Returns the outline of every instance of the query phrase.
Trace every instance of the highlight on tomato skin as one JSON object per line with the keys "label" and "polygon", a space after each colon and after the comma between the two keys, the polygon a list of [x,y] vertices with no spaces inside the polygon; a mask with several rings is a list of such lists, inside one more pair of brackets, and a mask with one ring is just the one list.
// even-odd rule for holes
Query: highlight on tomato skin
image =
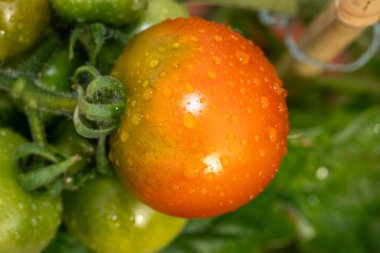
{"label": "highlight on tomato skin", "polygon": [[282,83],[272,66],[258,47],[238,33],[225,26],[196,17],[168,20],[154,26],[139,34],[129,43],[115,65],[112,74],[124,84],[128,95],[125,114],[120,127],[112,137],[109,157],[122,181],[142,201],[157,210],[175,216],[193,218],[214,216],[233,211],[251,200],[260,193],[273,178],[286,151],[288,127],[288,114],[285,100],[286,92],[282,87]]}

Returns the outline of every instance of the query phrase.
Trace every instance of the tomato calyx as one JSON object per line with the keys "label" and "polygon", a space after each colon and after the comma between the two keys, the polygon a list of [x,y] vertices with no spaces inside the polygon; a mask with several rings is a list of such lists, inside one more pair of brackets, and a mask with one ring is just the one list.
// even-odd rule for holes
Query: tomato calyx
{"label": "tomato calyx", "polygon": [[98,60],[98,56],[103,48],[110,40],[114,40],[119,41],[124,44],[128,41],[129,38],[128,35],[119,29],[110,27],[102,23],[95,22],[91,23],[80,24],[76,25],[73,31],[70,36],[69,47],[70,54],[70,58],[72,58],[74,54],[74,50],[78,42],[86,50],[90,63],[95,66]]}
{"label": "tomato calyx", "polygon": [[74,76],[74,80],[79,78],[80,74],[88,74],[90,81],[85,92],[81,85],[74,85],[78,93],[78,104],[74,112],[73,120],[76,129],[79,134],[87,138],[97,138],[108,135],[119,126],[120,120],[125,108],[125,94],[123,86],[115,79],[113,77],[100,75],[94,67],[88,66],[83,66],[78,68]]}

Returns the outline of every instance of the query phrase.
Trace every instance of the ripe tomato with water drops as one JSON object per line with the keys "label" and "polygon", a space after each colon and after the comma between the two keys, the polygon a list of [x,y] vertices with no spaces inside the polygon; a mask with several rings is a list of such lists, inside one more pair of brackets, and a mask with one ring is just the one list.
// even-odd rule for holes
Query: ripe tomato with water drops
{"label": "ripe tomato with water drops", "polygon": [[110,158],[123,182],[135,193],[138,198],[152,207],[162,212],[181,217],[208,217],[233,211],[251,200],[262,191],[274,176],[287,149],[288,115],[285,99],[286,92],[274,68],[265,57],[260,49],[240,34],[223,25],[193,17],[165,21],[142,32],[131,41],[118,60],[112,74],[124,83],[128,96],[125,113],[120,127],[112,137],[111,144]]}

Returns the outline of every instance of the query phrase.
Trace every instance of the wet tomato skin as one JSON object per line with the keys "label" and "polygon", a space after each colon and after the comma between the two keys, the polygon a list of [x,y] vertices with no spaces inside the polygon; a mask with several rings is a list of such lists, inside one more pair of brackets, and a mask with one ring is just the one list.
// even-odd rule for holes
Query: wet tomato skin
{"label": "wet tomato skin", "polygon": [[28,141],[19,134],[10,129],[4,128],[0,128],[0,162],[1,166],[0,173],[0,252],[9,253],[38,253],[42,251],[53,238],[61,222],[62,205],[60,196],[53,198],[47,196],[36,192],[29,192],[23,189],[19,183],[18,178],[18,168],[15,167],[12,161],[13,154],[18,146],[26,143]]}
{"label": "wet tomato skin", "polygon": [[0,2],[0,61],[13,57],[34,46],[47,34],[50,24],[50,5],[48,0],[9,0]]}
{"label": "wet tomato skin", "polygon": [[261,192],[274,176],[286,151],[286,138],[288,131],[288,115],[285,100],[285,91],[273,67],[264,56],[261,50],[251,42],[229,28],[197,17],[169,20],[148,29],[133,39],[118,60],[112,74],[124,83],[128,94],[127,109],[117,132],[112,136],[110,158],[123,182],[135,193],[138,198],[152,207],[162,212],[181,217],[209,217],[232,211],[248,202]]}
{"label": "wet tomato skin", "polygon": [[91,248],[96,252],[103,253],[123,253],[127,252],[140,253],[146,253],[157,252],[162,248],[169,244],[181,231],[188,220],[162,214],[150,208],[139,201],[113,176],[107,177],[100,177],[98,176],[90,180],[78,191],[74,192],[67,192],[64,196],[64,212],[63,216],[64,222],[68,230],[84,244]]}

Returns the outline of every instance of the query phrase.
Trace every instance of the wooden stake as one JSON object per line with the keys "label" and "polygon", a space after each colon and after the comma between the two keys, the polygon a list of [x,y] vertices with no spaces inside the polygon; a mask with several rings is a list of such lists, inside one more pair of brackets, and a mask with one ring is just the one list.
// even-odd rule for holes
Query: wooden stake
{"label": "wooden stake", "polygon": [[[330,62],[364,31],[368,27],[372,25],[378,21],[380,16],[380,0],[335,0],[324,9],[311,24],[300,40],[299,45],[303,52],[310,57],[326,62]],[[302,76],[309,77],[318,75],[323,70],[315,66],[302,62],[295,62],[287,56],[282,62],[280,66],[293,66],[295,72]]]}

